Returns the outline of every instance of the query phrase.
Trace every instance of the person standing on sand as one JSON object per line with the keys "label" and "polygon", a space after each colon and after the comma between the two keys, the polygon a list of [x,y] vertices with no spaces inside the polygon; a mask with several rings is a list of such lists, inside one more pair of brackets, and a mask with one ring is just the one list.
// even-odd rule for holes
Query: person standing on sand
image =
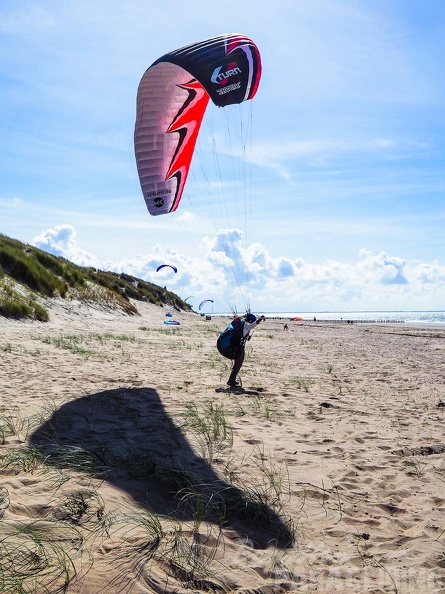
{"label": "person standing on sand", "polygon": [[233,366],[227,384],[230,387],[236,387],[241,385],[237,378],[237,376],[244,362],[245,350],[245,344],[251,337],[251,333],[258,324],[265,320],[264,316],[258,317],[248,312],[242,319],[237,316],[225,330],[220,335],[217,342],[218,351],[225,357],[233,360]]}

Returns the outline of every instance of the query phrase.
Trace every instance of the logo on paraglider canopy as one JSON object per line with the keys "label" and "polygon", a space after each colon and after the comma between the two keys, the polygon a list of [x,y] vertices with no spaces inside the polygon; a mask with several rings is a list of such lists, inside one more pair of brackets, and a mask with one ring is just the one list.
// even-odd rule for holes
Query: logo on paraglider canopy
{"label": "logo on paraglider canopy", "polygon": [[153,205],[158,208],[160,208],[164,206],[164,199],[160,196],[162,195],[166,195],[171,194],[171,190],[169,189],[163,189],[165,190],[152,191],[147,193],[146,198],[147,199],[154,197],[153,198]]}
{"label": "logo on paraglider canopy", "polygon": [[233,62],[228,64],[224,66],[217,67],[214,71],[211,77],[211,81],[216,84],[222,85],[226,85],[230,77],[236,76],[241,74],[242,72],[237,63]]}

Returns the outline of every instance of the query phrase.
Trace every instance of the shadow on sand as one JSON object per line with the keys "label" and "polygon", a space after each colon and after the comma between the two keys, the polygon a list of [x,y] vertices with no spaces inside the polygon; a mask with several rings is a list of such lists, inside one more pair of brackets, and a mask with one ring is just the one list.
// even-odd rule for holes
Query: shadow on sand
{"label": "shadow on sand", "polygon": [[[292,547],[292,532],[285,518],[263,502],[253,501],[243,489],[234,486],[222,479],[206,461],[197,455],[183,433],[173,422],[163,405],[158,393],[151,388],[131,389],[122,388],[95,393],[64,404],[31,435],[31,444],[45,456],[46,464],[63,469],[73,468],[104,479],[124,492],[135,501],[153,513],[184,520],[192,520],[197,509],[192,500],[213,502],[205,521],[219,523],[251,541],[254,547],[265,548],[272,545],[281,548]],[[186,490],[193,494],[184,498]]]}

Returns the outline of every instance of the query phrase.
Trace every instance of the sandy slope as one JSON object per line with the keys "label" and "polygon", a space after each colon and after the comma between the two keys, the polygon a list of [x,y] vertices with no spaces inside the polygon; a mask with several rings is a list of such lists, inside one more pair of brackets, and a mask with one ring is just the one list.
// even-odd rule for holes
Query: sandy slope
{"label": "sandy slope", "polygon": [[[137,304],[142,315],[132,317],[61,302],[53,306],[49,324],[0,320],[0,420],[4,444],[0,446],[3,465],[30,444],[46,462],[34,468],[16,461],[0,471],[0,543],[10,552],[17,539],[29,545],[29,535],[16,532],[29,525],[73,558],[77,573],[67,592],[89,594],[219,591],[256,594],[287,592],[349,593],[429,593],[445,591],[445,386],[444,379],[445,329],[399,325],[345,325],[308,322],[296,323],[285,333],[279,320],[269,320],[255,331],[242,372],[244,390],[234,394],[224,389],[229,369],[214,345],[226,321],[173,312],[182,325],[174,329],[164,325],[165,309]],[[162,519],[157,534],[153,517]]]}

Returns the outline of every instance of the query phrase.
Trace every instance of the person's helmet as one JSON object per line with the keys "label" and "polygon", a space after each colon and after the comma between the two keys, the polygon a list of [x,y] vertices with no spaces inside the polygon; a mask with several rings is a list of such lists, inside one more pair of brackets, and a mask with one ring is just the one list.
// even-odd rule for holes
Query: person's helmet
{"label": "person's helmet", "polygon": [[246,321],[249,323],[254,323],[256,320],[256,316],[250,313],[246,314]]}

